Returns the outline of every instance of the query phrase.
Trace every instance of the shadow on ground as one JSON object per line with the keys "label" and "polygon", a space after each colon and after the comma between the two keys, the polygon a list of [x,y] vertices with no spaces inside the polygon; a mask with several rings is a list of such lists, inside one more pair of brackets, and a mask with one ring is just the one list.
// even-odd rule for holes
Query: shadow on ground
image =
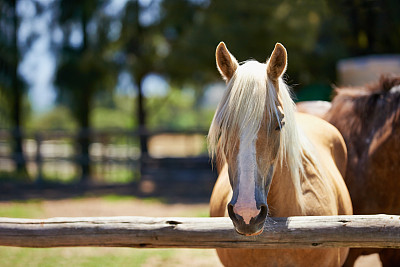
{"label": "shadow on ground", "polygon": [[125,184],[103,184],[85,183],[67,184],[45,183],[39,184],[17,183],[10,182],[4,183],[0,183],[0,201],[17,201],[35,199],[56,200],[81,197],[94,197],[108,195],[134,196],[138,198],[150,198],[148,197],[161,198],[166,203],[201,203],[208,202],[216,179],[216,173],[205,172],[203,175],[199,174],[187,173],[186,175],[170,173],[169,175],[144,175],[140,182]]}

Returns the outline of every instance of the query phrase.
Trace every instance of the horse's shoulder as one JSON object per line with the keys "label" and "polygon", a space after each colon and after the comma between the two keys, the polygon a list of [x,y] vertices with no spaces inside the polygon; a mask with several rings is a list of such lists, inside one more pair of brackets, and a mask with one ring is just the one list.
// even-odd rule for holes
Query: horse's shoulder
{"label": "horse's shoulder", "polygon": [[333,142],[345,146],[343,138],[341,134],[337,128],[328,122],[316,116],[303,113],[296,113],[297,120],[299,125],[304,132],[310,139],[312,141],[318,141],[322,143],[331,143]]}
{"label": "horse's shoulder", "polygon": [[347,161],[347,150],[345,142],[341,134],[337,128],[328,122],[315,116],[301,113],[297,113],[297,117],[299,125],[303,130],[306,135],[312,143],[316,146],[319,151],[323,151],[331,156],[334,160],[338,168],[343,176],[346,169]]}
{"label": "horse's shoulder", "polygon": [[352,207],[350,197],[343,179],[346,172],[347,164],[347,149],[343,138],[338,130],[332,125],[326,121],[312,115],[298,113],[298,122],[310,141],[315,147],[319,154],[318,158],[323,165],[330,170],[330,175],[324,177],[330,181],[330,183],[334,186],[337,198],[338,212],[340,214],[352,214]]}

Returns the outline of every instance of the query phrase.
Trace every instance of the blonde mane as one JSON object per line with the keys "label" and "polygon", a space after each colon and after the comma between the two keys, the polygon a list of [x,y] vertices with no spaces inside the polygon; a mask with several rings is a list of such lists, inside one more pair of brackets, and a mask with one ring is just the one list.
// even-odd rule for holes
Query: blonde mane
{"label": "blonde mane", "polygon": [[208,139],[209,150],[211,158],[223,163],[226,161],[226,155],[232,152],[235,148],[241,136],[240,142],[251,142],[257,138],[257,135],[262,123],[268,118],[266,125],[271,127],[271,119],[275,117],[279,119],[278,110],[279,104],[283,111],[285,118],[285,126],[281,128],[281,134],[279,150],[276,163],[281,165],[285,162],[290,170],[291,176],[300,206],[303,208],[302,199],[301,178],[305,176],[305,171],[303,167],[303,160],[315,162],[312,151],[313,149],[307,138],[300,130],[296,123],[294,114],[295,110],[295,105],[291,97],[289,87],[279,78],[279,89],[277,90],[268,78],[267,71],[267,64],[263,64],[256,61],[246,61],[238,67],[235,73],[229,83],[215,114],[209,130]]}

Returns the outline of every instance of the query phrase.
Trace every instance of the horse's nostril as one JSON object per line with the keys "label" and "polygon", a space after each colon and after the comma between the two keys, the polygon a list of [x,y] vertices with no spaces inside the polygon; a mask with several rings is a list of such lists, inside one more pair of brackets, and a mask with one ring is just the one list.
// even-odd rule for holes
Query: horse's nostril
{"label": "horse's nostril", "polygon": [[236,215],[233,210],[234,209],[234,205],[230,203],[229,203],[227,207],[228,208],[228,212],[229,216],[233,222],[238,222],[238,219]]}
{"label": "horse's nostril", "polygon": [[[261,233],[264,227],[265,220],[267,216],[268,212],[268,208],[266,204],[260,204],[256,214],[255,212],[251,219],[249,217],[245,218],[242,217],[243,215],[242,213],[237,213],[233,210],[235,210],[235,206],[231,201],[227,206],[229,216],[233,223],[235,229],[237,233],[248,236],[253,235],[257,235]],[[244,213],[245,216],[249,214]]]}
{"label": "horse's nostril", "polygon": [[268,208],[266,204],[261,204],[260,207],[258,214],[254,214],[251,219],[249,218],[248,217],[248,221],[245,221],[241,214],[237,214],[234,210],[234,204],[230,203],[227,206],[229,216],[234,223],[237,224],[257,224],[264,223],[265,220],[268,214]]}
{"label": "horse's nostril", "polygon": [[268,214],[268,206],[265,204],[261,204],[260,207],[260,211],[258,215],[255,219],[255,223],[257,223],[264,222]]}

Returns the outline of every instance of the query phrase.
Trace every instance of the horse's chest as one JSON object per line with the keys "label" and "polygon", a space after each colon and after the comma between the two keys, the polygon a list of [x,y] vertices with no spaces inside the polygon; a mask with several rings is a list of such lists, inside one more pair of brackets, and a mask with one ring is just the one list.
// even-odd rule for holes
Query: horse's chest
{"label": "horse's chest", "polygon": [[326,266],[341,266],[343,260],[341,254],[346,254],[346,251],[342,251],[339,249],[279,249],[281,250],[273,249],[218,249],[217,251],[221,261],[225,266],[261,266],[280,267],[291,266],[289,267],[298,266],[315,267]]}

